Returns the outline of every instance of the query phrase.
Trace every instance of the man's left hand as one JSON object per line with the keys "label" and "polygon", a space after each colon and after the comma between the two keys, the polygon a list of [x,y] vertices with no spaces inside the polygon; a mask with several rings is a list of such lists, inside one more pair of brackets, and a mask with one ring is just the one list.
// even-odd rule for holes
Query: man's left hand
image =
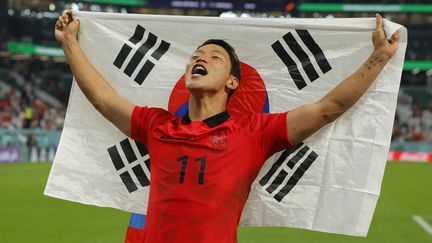
{"label": "man's left hand", "polygon": [[387,39],[387,37],[383,27],[384,27],[384,23],[383,18],[378,13],[376,16],[376,29],[373,33],[372,37],[372,41],[374,46],[374,51],[380,54],[381,55],[385,55],[390,59],[395,53],[398,47],[399,41],[399,33],[398,31],[393,34],[390,39]]}

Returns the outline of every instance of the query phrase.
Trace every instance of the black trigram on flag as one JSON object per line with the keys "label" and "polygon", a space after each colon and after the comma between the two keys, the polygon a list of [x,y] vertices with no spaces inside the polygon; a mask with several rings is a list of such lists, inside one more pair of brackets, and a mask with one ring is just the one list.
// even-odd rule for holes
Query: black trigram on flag
{"label": "black trigram on flag", "polygon": [[[135,192],[138,188],[133,179],[131,173],[133,173],[142,187],[149,186],[150,182],[149,178],[143,168],[142,163],[143,161],[147,169],[149,175],[150,171],[150,159],[146,147],[141,143],[126,138],[120,142],[119,146],[117,145],[112,146],[107,149],[109,155],[112,161],[115,168],[118,172],[121,179],[129,193]],[[139,154],[138,158],[133,148],[131,141],[135,144]],[[121,154],[123,154],[125,159],[127,160],[128,164],[123,161]]]}
{"label": "black trigram on flag", "polygon": [[[124,69],[124,73],[130,77],[134,72],[138,66],[143,60],[145,56],[152,48],[156,46],[159,38],[149,31],[147,38],[138,48]],[[163,40],[159,40],[159,45],[152,53],[150,57],[148,57],[144,64],[135,76],[134,81],[141,85],[154,67],[156,62],[167,52],[171,44]],[[131,53],[132,49],[131,45],[135,45],[139,43],[143,38],[146,31],[141,25],[137,25],[135,31],[133,35],[128,41],[132,44],[125,43],[118,54],[113,64],[118,68],[121,69],[125,61],[129,55]],[[152,62],[151,58],[155,59]]]}
{"label": "black trigram on flag", "polygon": [[[289,32],[283,36],[283,40],[287,45],[288,47],[300,62],[301,63],[301,67],[298,66],[296,62],[293,58],[285,49],[282,44],[279,40],[272,44],[273,49],[288,69],[289,73],[298,89],[301,90],[307,85],[304,77],[301,73],[299,69],[300,67],[302,69],[310,81],[312,82],[318,78],[319,76],[310,58],[310,57],[302,47],[297,41],[292,32]],[[319,46],[315,41],[307,30],[300,29],[296,29],[295,31],[312,55],[323,74],[324,74],[331,70],[332,68],[326,58],[322,50]]]}
{"label": "black trigram on flag", "polygon": [[[264,187],[267,192],[271,195],[279,202],[289,193],[316,159],[319,156],[307,146],[302,143],[297,146],[287,149],[283,152],[267,173],[260,179],[259,184]],[[294,167],[302,160],[298,167],[294,170]],[[274,176],[278,171],[278,173],[274,178]],[[286,180],[287,176],[289,178]],[[287,181],[284,183],[282,182]]]}

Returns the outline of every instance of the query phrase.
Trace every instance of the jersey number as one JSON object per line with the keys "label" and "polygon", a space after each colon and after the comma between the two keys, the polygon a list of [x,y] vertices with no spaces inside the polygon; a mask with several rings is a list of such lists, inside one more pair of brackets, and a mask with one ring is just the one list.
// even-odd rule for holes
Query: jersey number
{"label": "jersey number", "polygon": [[[200,163],[200,167],[198,179],[198,184],[203,184],[204,182],[204,174],[206,163],[206,161],[207,157],[203,156],[205,157],[200,157],[195,159],[194,161]],[[179,182],[181,184],[185,183],[184,182],[185,175],[187,164],[189,157],[187,156],[182,156],[177,159],[177,161],[182,163],[180,171]]]}

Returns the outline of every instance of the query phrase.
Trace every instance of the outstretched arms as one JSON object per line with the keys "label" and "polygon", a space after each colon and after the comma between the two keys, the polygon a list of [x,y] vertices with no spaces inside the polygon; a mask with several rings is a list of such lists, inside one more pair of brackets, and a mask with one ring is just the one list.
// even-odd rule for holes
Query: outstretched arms
{"label": "outstretched arms", "polygon": [[99,72],[95,68],[89,61],[81,49],[77,41],[77,36],[80,24],[79,21],[72,16],[72,12],[69,10],[63,13],[59,18],[55,26],[55,37],[63,49],[73,74],[80,88],[91,103],[101,114],[119,128],[122,132],[128,136],[130,136],[130,130],[131,116],[134,105],[125,99],[118,95],[115,91]]}
{"label": "outstretched arms", "polygon": [[359,69],[349,76],[326,95],[322,99],[315,103],[304,105],[294,109],[287,114],[287,124],[289,140],[294,144],[298,144],[325,125],[335,120],[351,107],[366,91],[383,69],[387,63],[395,53],[398,47],[399,39],[399,34],[397,31],[388,41],[383,28],[383,20],[381,16],[377,14],[376,19],[376,29],[373,33],[372,40],[374,46],[374,50],[367,60]]}

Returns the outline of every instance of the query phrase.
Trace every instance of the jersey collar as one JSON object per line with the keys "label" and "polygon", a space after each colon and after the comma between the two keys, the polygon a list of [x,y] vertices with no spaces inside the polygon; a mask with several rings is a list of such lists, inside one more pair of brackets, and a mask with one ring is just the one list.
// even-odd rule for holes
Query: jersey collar
{"label": "jersey collar", "polygon": [[[210,127],[212,128],[217,126],[221,124],[231,117],[230,116],[226,109],[225,111],[224,111],[213,116],[205,119],[202,121]],[[184,117],[183,115],[182,122],[184,124],[190,124],[191,122],[187,111],[187,113]]]}

